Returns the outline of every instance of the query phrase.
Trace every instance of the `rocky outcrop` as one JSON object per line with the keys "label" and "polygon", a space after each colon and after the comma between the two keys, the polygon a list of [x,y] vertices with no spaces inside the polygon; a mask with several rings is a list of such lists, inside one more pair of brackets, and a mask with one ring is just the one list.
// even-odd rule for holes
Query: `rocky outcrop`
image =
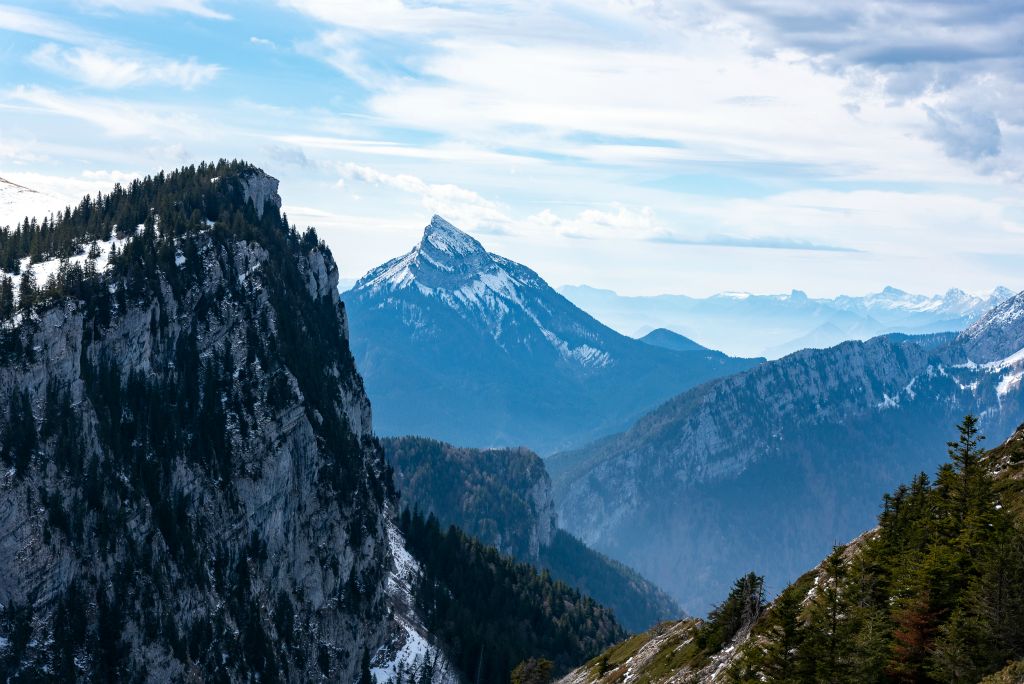
{"label": "rocky outcrop", "polygon": [[[0,403],[4,408],[2,457],[7,461],[0,478],[0,670],[153,681],[251,680],[356,681],[366,656],[382,672],[433,661],[436,681],[447,681],[445,661],[429,643],[407,592],[418,571],[415,564],[394,562],[406,555],[394,522],[393,492],[381,451],[372,433],[369,404],[349,350],[343,305],[336,298],[337,267],[323,245],[275,226],[241,235],[205,222],[178,236],[129,235],[119,257],[79,295],[59,295],[0,325]],[[258,211],[278,211],[277,180],[244,169],[239,178]],[[174,211],[157,197],[155,210]]]}
{"label": "rocky outcrop", "polygon": [[259,217],[262,218],[267,203],[280,210],[283,201],[278,193],[279,181],[260,170],[255,169],[240,174],[239,180],[243,187],[245,199],[253,204]]}

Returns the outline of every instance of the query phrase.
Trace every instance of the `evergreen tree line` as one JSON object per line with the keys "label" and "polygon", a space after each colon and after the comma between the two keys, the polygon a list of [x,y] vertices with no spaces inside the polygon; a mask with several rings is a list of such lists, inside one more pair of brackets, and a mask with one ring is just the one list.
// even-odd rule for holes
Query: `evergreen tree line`
{"label": "evergreen tree line", "polygon": [[968,415],[958,426],[959,438],[948,445],[949,461],[940,468],[933,482],[923,473],[885,498],[877,529],[848,548],[836,548],[817,571],[807,574],[784,591],[759,623],[730,674],[736,682],[838,683],[853,682],[976,682],[1024,655],[1024,528],[1004,507],[981,449],[976,417]]}
{"label": "evergreen tree line", "polygon": [[415,592],[417,604],[431,633],[441,641],[452,662],[467,682],[510,683],[513,668],[532,657],[550,660],[557,672],[564,672],[626,636],[610,611],[579,592],[524,563],[520,563],[471,538],[454,526],[442,531],[437,519],[406,508],[399,519],[410,552],[420,564],[424,574]]}
{"label": "evergreen tree line", "polygon": [[116,235],[121,237],[135,233],[138,226],[154,227],[154,216],[161,216],[160,232],[164,235],[180,236],[197,229],[203,219],[217,220],[224,208],[242,207],[240,187],[229,183],[218,184],[215,180],[257,171],[254,166],[242,162],[222,160],[216,163],[185,167],[167,175],[163,172],[132,181],[126,186],[117,183],[109,194],[97,193],[96,198],[86,195],[79,204],[44,218],[28,217],[14,226],[0,229],[0,270],[15,274],[19,273],[20,261],[27,257],[31,263],[83,254],[86,246],[93,242],[109,240]]}

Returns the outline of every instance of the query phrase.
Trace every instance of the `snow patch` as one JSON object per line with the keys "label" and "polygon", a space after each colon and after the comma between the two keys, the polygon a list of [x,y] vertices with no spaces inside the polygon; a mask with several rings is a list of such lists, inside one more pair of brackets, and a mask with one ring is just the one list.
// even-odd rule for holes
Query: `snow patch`
{"label": "snow patch", "polygon": [[914,385],[916,382],[917,378],[915,377],[905,386],[904,391],[912,401],[916,398],[916,394],[913,389]]}
{"label": "snow patch", "polygon": [[1002,377],[996,388],[997,397],[1005,396],[1010,393],[1013,388],[1020,386],[1024,371],[1020,371],[1015,373],[1008,373]]}
{"label": "snow patch", "polygon": [[988,363],[983,366],[986,370],[999,371],[1022,362],[1024,362],[1024,347],[1013,354],[1001,360]]}
{"label": "snow patch", "polygon": [[890,397],[887,393],[883,393],[883,401],[876,404],[876,409],[883,410],[899,407],[899,394],[895,397]]}
{"label": "snow patch", "polygon": [[371,673],[377,683],[396,682],[400,671],[406,679],[410,673],[418,674],[426,663],[432,663],[434,684],[457,684],[457,679],[443,653],[428,641],[426,631],[418,622],[414,607],[413,584],[420,577],[421,568],[405,547],[404,538],[393,522],[389,521],[387,525],[387,541],[393,560],[393,565],[387,580],[387,590],[397,606],[393,614],[398,630],[389,643],[381,647],[371,659]]}

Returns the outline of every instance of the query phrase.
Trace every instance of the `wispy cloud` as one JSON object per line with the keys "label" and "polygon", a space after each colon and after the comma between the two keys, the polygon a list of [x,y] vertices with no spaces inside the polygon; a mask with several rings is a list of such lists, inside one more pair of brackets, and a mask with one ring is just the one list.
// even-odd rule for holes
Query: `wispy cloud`
{"label": "wispy cloud", "polygon": [[272,40],[256,36],[252,36],[249,38],[249,42],[254,45],[276,49],[276,43]]}
{"label": "wispy cloud", "polygon": [[571,217],[563,218],[548,208],[524,220],[528,226],[554,230],[561,236],[580,239],[637,240],[669,244],[754,249],[775,249],[811,251],[856,252],[860,250],[844,246],[821,244],[805,240],[766,235],[750,237],[711,233],[705,234],[690,230],[671,229],[658,220],[652,207],[645,207],[635,210],[619,205],[611,211],[598,209],[586,209]]}
{"label": "wispy cloud", "polygon": [[41,46],[29,56],[29,61],[37,66],[95,88],[110,90],[142,85],[168,85],[188,90],[207,83],[215,78],[224,68],[213,64],[202,64],[193,58],[185,61],[166,59],[143,54],[114,50],[92,49],[81,47],[66,48],[50,43]]}
{"label": "wispy cloud", "polygon": [[8,5],[0,5],[0,30],[4,30],[72,43],[90,39],[92,34],[70,23],[51,15]]}
{"label": "wispy cloud", "polygon": [[231,19],[230,15],[212,8],[207,0],[83,0],[88,4],[100,8],[111,8],[126,12],[141,13],[150,13],[164,11],[173,11],[186,13],[209,19],[226,20]]}
{"label": "wispy cloud", "polygon": [[420,197],[423,207],[430,212],[443,215],[460,225],[486,232],[503,232],[511,222],[504,209],[494,202],[486,199],[475,192],[450,183],[429,183],[416,176],[408,174],[388,174],[371,167],[350,163],[342,165],[339,186],[344,187],[345,183],[353,181],[385,186]]}
{"label": "wispy cloud", "polygon": [[149,105],[106,98],[82,97],[65,95],[53,90],[36,86],[19,86],[3,94],[8,108],[19,107],[80,120],[95,125],[113,137],[143,137],[159,140],[194,135],[199,130],[207,130],[185,111],[154,107]]}

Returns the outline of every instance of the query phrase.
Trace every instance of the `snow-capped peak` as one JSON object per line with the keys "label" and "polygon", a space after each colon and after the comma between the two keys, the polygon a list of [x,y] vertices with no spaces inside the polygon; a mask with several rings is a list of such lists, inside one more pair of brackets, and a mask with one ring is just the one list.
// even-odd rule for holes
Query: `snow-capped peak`
{"label": "snow-capped peak", "polygon": [[451,255],[465,256],[470,254],[485,253],[483,246],[474,238],[459,229],[439,215],[434,215],[424,230],[423,237],[420,244],[421,249],[428,249],[432,248]]}
{"label": "snow-capped peak", "polygon": [[432,302],[441,303],[467,320],[471,320],[501,344],[529,345],[524,338],[544,339],[564,358],[582,366],[601,367],[611,363],[611,355],[599,345],[607,331],[595,329],[597,324],[551,289],[538,275],[525,266],[486,251],[481,243],[436,214],[424,230],[422,239],[411,251],[372,270],[356,283],[350,292],[353,297],[379,298],[387,302],[404,300],[405,316],[425,298]]}
{"label": "snow-capped peak", "polygon": [[1015,292],[1004,286],[997,286],[992,292],[989,298],[993,300],[997,300],[1000,302],[1004,301],[1014,296]]}
{"label": "snow-capped peak", "polygon": [[455,291],[482,273],[494,273],[502,270],[493,256],[488,253],[478,241],[436,214],[425,228],[420,242],[407,254],[392,260],[373,270],[356,283],[355,289],[379,289],[398,290],[417,285],[422,291]]}
{"label": "snow-capped peak", "polygon": [[996,306],[959,335],[956,342],[965,353],[968,359],[976,363],[986,363],[1006,358],[1024,347],[1024,290],[1011,298]]}

